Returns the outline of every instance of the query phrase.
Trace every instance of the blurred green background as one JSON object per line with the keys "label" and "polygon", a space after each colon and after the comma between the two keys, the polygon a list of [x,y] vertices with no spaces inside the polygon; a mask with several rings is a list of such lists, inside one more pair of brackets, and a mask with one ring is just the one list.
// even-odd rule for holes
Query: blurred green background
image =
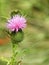
{"label": "blurred green background", "polygon": [[[24,30],[24,39],[20,44],[19,42],[19,46],[17,50],[19,51],[19,55],[18,53],[16,60],[21,60],[22,61],[22,65],[49,65],[49,0],[0,0],[0,40],[2,38],[6,38],[4,37],[9,36],[3,31],[5,30],[1,30],[5,28],[5,24],[6,24],[8,18],[10,18],[10,14],[13,10],[14,11],[20,10],[23,14],[24,15],[26,16],[27,22],[27,26]],[[12,54],[12,52],[11,41],[7,42],[7,43],[3,45],[0,45],[0,58],[4,57],[8,59],[10,59],[10,58]],[[4,61],[3,64],[2,63],[1,61],[0,64],[1,65],[5,65],[4,64]],[[1,41],[0,43],[1,44]]]}

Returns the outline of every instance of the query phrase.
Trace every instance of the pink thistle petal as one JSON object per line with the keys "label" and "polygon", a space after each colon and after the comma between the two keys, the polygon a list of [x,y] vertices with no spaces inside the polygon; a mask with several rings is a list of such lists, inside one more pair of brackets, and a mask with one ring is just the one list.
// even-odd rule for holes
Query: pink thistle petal
{"label": "pink thistle petal", "polygon": [[26,19],[22,16],[18,15],[14,15],[16,16],[13,16],[13,18],[8,20],[7,27],[10,31],[12,31],[16,30],[17,33],[19,29],[22,29],[26,27]]}

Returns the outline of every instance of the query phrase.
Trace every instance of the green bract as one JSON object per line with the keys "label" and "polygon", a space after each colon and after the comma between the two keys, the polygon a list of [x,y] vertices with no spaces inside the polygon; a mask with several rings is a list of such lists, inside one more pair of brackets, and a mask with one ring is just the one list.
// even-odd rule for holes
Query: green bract
{"label": "green bract", "polygon": [[22,30],[21,29],[17,32],[15,31],[11,33],[11,37],[12,43],[16,43],[14,44],[21,42],[23,40],[24,34]]}

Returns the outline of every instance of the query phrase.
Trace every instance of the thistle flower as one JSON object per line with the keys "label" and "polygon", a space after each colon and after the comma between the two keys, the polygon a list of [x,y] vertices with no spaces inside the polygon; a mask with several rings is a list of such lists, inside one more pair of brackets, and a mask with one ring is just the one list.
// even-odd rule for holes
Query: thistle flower
{"label": "thistle flower", "polygon": [[22,29],[26,27],[26,19],[22,16],[18,15],[14,15],[16,16],[13,16],[13,18],[9,19],[7,25],[7,27],[11,32],[14,31],[18,32],[19,29]]}

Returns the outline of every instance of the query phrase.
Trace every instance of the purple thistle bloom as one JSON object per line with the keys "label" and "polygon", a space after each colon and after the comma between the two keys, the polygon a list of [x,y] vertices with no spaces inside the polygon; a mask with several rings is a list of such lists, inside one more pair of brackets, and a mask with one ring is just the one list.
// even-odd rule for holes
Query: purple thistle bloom
{"label": "purple thistle bloom", "polygon": [[22,29],[26,27],[26,19],[22,16],[18,15],[14,15],[16,16],[13,16],[13,18],[9,19],[7,24],[7,28],[11,31],[15,31],[15,29],[17,33],[19,29]]}

